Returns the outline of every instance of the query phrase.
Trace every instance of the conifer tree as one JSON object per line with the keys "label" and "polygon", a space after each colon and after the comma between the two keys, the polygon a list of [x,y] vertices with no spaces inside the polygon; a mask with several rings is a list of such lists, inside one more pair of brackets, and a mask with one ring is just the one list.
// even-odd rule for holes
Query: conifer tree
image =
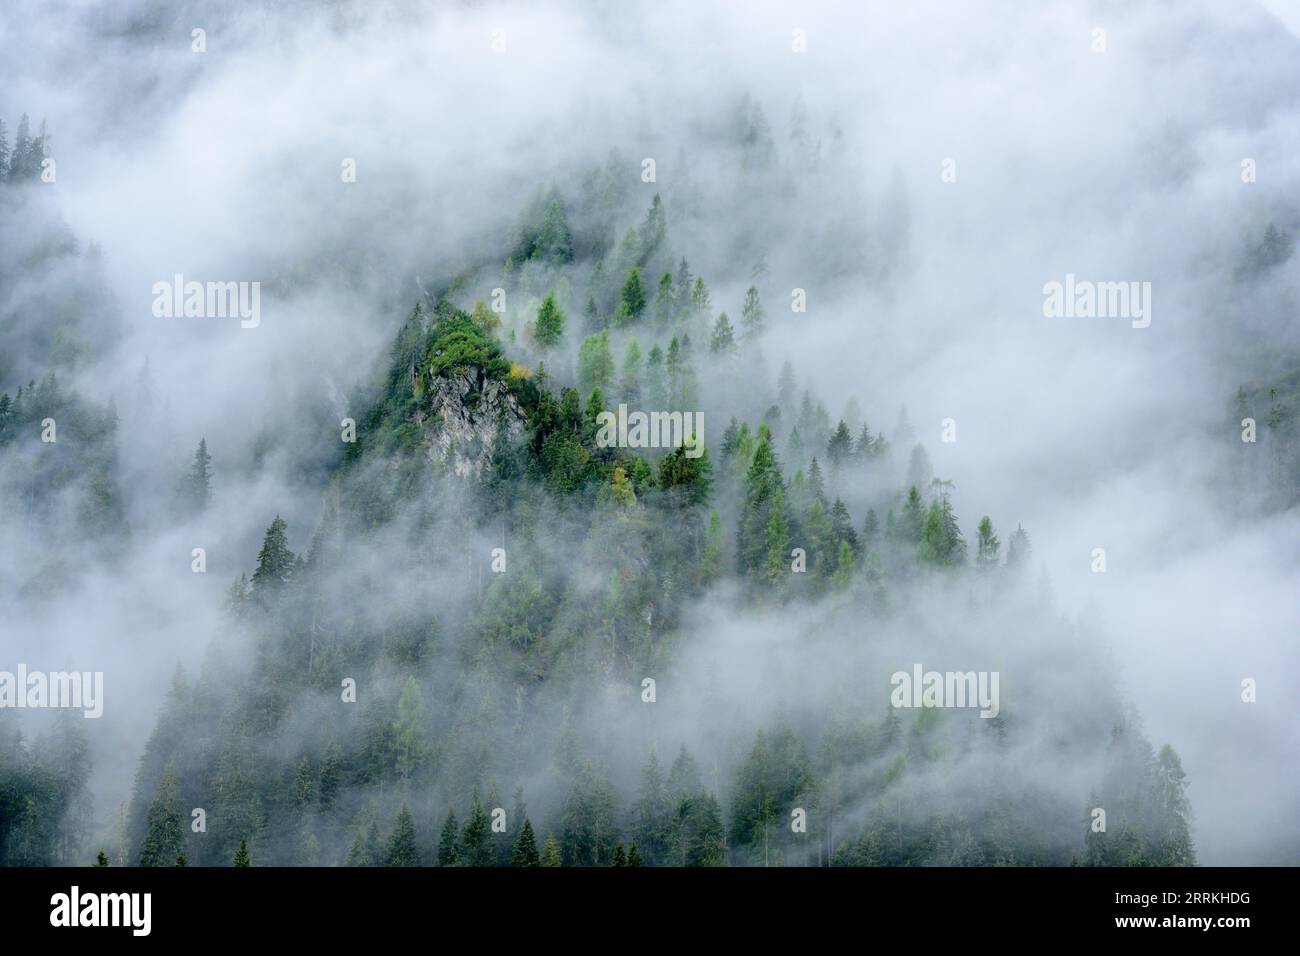
{"label": "conifer tree", "polygon": [[619,326],[630,325],[639,319],[645,307],[646,295],[639,269],[634,266],[629,273],[620,293],[620,299],[615,318],[615,324]]}
{"label": "conifer tree", "polygon": [[733,328],[725,312],[719,314],[718,318],[713,328],[710,344],[710,352],[716,355],[728,356],[734,353],[736,347]]}
{"label": "conifer tree", "polygon": [[640,347],[636,339],[632,338],[628,343],[623,360],[620,388],[623,399],[629,406],[636,407],[641,402],[642,392],[642,355]]}
{"label": "conifer tree", "polygon": [[607,392],[612,384],[614,369],[614,359],[610,349],[608,332],[604,331],[586,338],[580,347],[578,377],[580,390],[586,395],[597,388]]}
{"label": "conifer tree", "polygon": [[654,345],[649,353],[646,364],[644,396],[650,408],[659,410],[666,409],[668,402],[668,397],[664,367],[664,357],[662,349],[658,345]]}
{"label": "conifer tree", "polygon": [[251,858],[246,844],[246,840],[242,839],[233,860],[234,867],[247,867],[251,866]]}
{"label": "conifer tree", "polygon": [[676,276],[676,285],[674,295],[676,310],[675,318],[680,319],[689,317],[689,313],[693,306],[691,301],[692,279],[687,260],[683,257],[680,261]]}
{"label": "conifer tree", "polygon": [[828,442],[827,456],[833,470],[839,470],[848,460],[852,452],[852,439],[846,423],[842,419]]}
{"label": "conifer tree", "polygon": [[201,438],[190,468],[182,485],[182,492],[185,510],[188,515],[196,515],[205,510],[209,501],[211,488],[211,457],[208,453],[205,439]]}
{"label": "conifer tree", "polygon": [[460,862],[464,865],[474,867],[490,866],[493,862],[489,821],[482,805],[476,795],[473,802],[471,814],[464,827],[460,849]]}
{"label": "conifer tree", "polygon": [[1007,549],[1006,564],[1007,568],[1017,568],[1027,565],[1032,550],[1029,537],[1019,523],[1011,538]]}
{"label": "conifer tree", "polygon": [[540,856],[536,843],[533,829],[529,820],[526,816],[514,846],[511,859],[511,866],[518,867],[535,867],[541,865]]}
{"label": "conifer tree", "polygon": [[390,837],[385,862],[388,867],[410,867],[419,865],[419,855],[413,817],[407,805],[403,804],[399,813],[394,831]]}
{"label": "conifer tree", "polygon": [[540,866],[547,867],[558,867],[562,866],[562,855],[560,846],[554,834],[548,834],[543,846],[540,856]]}
{"label": "conifer tree", "polygon": [[702,276],[697,276],[691,294],[691,304],[694,316],[699,317],[707,316],[711,310],[711,302],[709,292]]}
{"label": "conifer tree", "polygon": [[184,829],[180,806],[179,783],[173,772],[169,768],[163,775],[147,811],[145,835],[142,846],[139,866],[171,866],[184,849]]}
{"label": "conifer tree", "polygon": [[761,337],[766,328],[763,308],[760,302],[758,292],[755,286],[750,286],[747,291],[742,311],[741,325],[743,337],[746,342],[752,342]]}
{"label": "conifer tree", "polygon": [[998,565],[1000,558],[1000,543],[990,519],[987,515],[981,518],[977,531],[977,550],[975,562],[976,568],[982,571],[990,570]]}
{"label": "conifer tree", "polygon": [[789,532],[783,516],[772,526],[773,501],[783,492],[783,484],[779,463],[773,450],[770,431],[764,426],[760,426],[759,440],[745,478],[745,500],[742,510],[738,535],[738,563],[742,574],[766,574],[771,567],[772,544]]}
{"label": "conifer tree", "polygon": [[251,579],[251,592],[254,597],[265,598],[283,588],[291,578],[295,562],[295,555],[287,546],[287,525],[281,517],[277,515],[265,534],[263,544],[258,557],[258,566]]}
{"label": "conifer tree", "polygon": [[460,842],[460,828],[453,809],[449,809],[441,831],[438,852],[438,866],[454,866],[459,862],[460,854],[459,846]]}
{"label": "conifer tree", "polygon": [[566,320],[562,309],[556,300],[555,291],[551,290],[546,295],[540,307],[534,328],[534,338],[544,351],[558,346],[563,340]]}
{"label": "conifer tree", "polygon": [[673,274],[666,271],[661,277],[657,287],[654,310],[656,323],[661,327],[666,327],[672,322],[676,314],[675,292]]}

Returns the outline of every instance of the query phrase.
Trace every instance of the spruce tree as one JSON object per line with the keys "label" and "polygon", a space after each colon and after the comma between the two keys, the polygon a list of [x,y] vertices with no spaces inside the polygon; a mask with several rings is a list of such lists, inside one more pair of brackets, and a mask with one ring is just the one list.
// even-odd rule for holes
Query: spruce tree
{"label": "spruce tree", "polygon": [[981,518],[977,531],[977,550],[975,562],[976,568],[982,571],[987,571],[997,566],[1000,558],[1000,543],[990,519],[987,515]]}
{"label": "spruce tree", "polygon": [[233,860],[234,867],[247,867],[251,866],[251,861],[249,852],[245,840],[241,839],[238,849]]}
{"label": "spruce tree", "polygon": [[555,292],[552,290],[547,293],[540,307],[534,327],[534,339],[543,350],[554,348],[562,342],[565,330],[565,317],[562,309],[556,300]]}
{"label": "spruce tree", "polygon": [[145,825],[146,831],[142,846],[139,865],[153,867],[173,865],[177,857],[184,851],[184,827],[180,806],[179,783],[171,769],[163,774],[147,812]]}
{"label": "spruce tree", "polygon": [[277,515],[265,534],[263,544],[258,557],[258,566],[251,579],[251,592],[254,597],[263,599],[282,589],[290,579],[295,565],[295,556],[287,545],[287,525],[281,517]]}
{"label": "spruce tree", "polygon": [[539,863],[541,867],[562,867],[562,854],[560,846],[554,834],[548,834],[541,851]]}
{"label": "spruce tree", "polygon": [[453,809],[449,809],[441,831],[437,859],[440,866],[454,866],[459,862],[460,856],[459,846],[460,842],[460,828]]}
{"label": "spruce tree", "polygon": [[462,865],[474,867],[492,866],[494,859],[491,843],[490,824],[486,813],[479,799],[475,796],[470,816],[464,827],[460,848],[460,861]]}
{"label": "spruce tree", "polygon": [[535,867],[541,865],[540,856],[536,843],[534,832],[529,819],[525,816],[523,824],[515,843],[511,858],[511,866],[518,867]]}
{"label": "spruce tree", "polygon": [[410,867],[419,865],[419,856],[413,817],[407,805],[403,804],[399,813],[394,831],[390,838],[385,862],[388,867]]}
{"label": "spruce tree", "polygon": [[664,272],[657,286],[654,310],[656,323],[661,327],[667,327],[673,320],[676,313],[675,293],[673,276],[671,272]]}
{"label": "spruce tree", "polygon": [[716,355],[728,356],[734,353],[736,347],[735,343],[734,330],[725,312],[719,314],[713,329],[710,344],[710,352]]}
{"label": "spruce tree", "polygon": [[201,438],[189,470],[182,485],[182,495],[186,514],[192,516],[200,513],[206,508],[210,498],[211,486],[211,457],[208,453],[205,439]]}
{"label": "spruce tree", "polygon": [[764,310],[760,302],[758,291],[755,286],[750,286],[747,291],[743,307],[741,324],[743,336],[746,342],[751,342],[761,337],[766,327],[764,316]]}
{"label": "spruce tree", "polygon": [[646,298],[644,286],[638,269],[633,266],[621,290],[619,304],[615,319],[615,325],[625,326],[636,322],[640,317],[644,309]]}

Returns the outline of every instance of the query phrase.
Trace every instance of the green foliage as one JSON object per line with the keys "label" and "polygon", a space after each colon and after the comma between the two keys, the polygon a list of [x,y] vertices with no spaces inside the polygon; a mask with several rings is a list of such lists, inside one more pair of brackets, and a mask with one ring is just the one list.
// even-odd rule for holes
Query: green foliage
{"label": "green foliage", "polygon": [[534,337],[541,348],[548,349],[558,346],[564,337],[566,319],[562,309],[556,301],[554,291],[549,291],[542,303],[536,321],[534,329]]}
{"label": "green foliage", "polygon": [[168,770],[159,782],[146,819],[146,830],[139,860],[139,866],[171,866],[184,850],[184,825],[180,806],[179,783],[174,773]]}
{"label": "green foliage", "polygon": [[578,375],[579,387],[583,393],[589,393],[594,390],[608,391],[613,381],[614,361],[609,342],[608,332],[603,331],[585,339],[581,345],[578,361]]}
{"label": "green foliage", "polygon": [[514,846],[511,858],[511,865],[517,867],[536,867],[542,865],[531,823],[526,816]]}
{"label": "green foliage", "polygon": [[620,293],[619,305],[615,315],[615,324],[619,326],[629,325],[637,321],[644,310],[646,302],[646,294],[639,269],[633,267],[629,273]]}
{"label": "green foliage", "polygon": [[414,820],[408,807],[404,803],[398,816],[395,828],[389,839],[385,863],[390,867],[409,867],[419,865],[419,853],[416,840]]}

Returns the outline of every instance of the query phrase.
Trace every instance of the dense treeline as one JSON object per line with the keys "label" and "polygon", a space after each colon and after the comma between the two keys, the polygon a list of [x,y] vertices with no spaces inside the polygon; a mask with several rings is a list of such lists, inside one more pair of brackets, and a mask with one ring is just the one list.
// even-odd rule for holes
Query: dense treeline
{"label": "dense treeline", "polygon": [[[326,495],[325,515],[300,554],[279,516],[269,526],[254,568],[231,584],[227,610],[252,642],[255,663],[245,670],[213,657],[193,686],[179,677],[141,762],[129,825],[140,863],[225,865],[235,861],[332,865],[700,865],[1193,863],[1184,779],[1172,750],[1154,757],[1132,718],[1104,691],[1079,753],[1099,756],[1104,778],[1070,802],[1036,784],[1017,760],[1034,733],[1028,711],[986,720],[963,713],[893,711],[882,697],[810,720],[804,713],[765,727],[727,727],[724,745],[683,741],[660,754],[651,734],[623,731],[643,749],[610,751],[591,725],[635,706],[642,674],[670,674],[693,640],[685,616],[699,601],[735,585],[748,611],[841,603],[870,620],[904,622],[922,589],[938,585],[986,610],[1004,605],[1057,631],[1045,596],[1026,580],[1031,546],[1022,527],[1003,540],[987,517],[965,538],[948,483],[936,478],[903,413],[889,440],[852,403],[836,422],[786,363],[753,423],[734,416],[697,459],[678,449],[599,447],[596,417],[619,402],[687,410],[745,362],[760,368],[764,308],[756,286],[745,292],[738,334],[684,258],[646,282],[668,260],[664,206],[660,199],[616,247],[571,226],[563,196],[552,190],[527,209],[503,268],[540,295],[517,311],[445,298],[415,307],[397,334],[386,367],[360,399],[369,407]],[[452,475],[439,435],[458,428],[474,447],[475,478]],[[982,778],[978,795],[963,799],[944,778],[960,767]],[[573,288],[588,288],[581,332],[570,335]],[[1104,801],[1113,823],[1089,839],[1088,810]],[[400,584],[434,575],[436,602]],[[187,813],[202,805],[208,831],[191,833]],[[620,686],[631,704],[600,704]],[[866,505],[854,515],[846,495]]]}
{"label": "dense treeline", "polygon": [[[384,362],[351,399],[357,439],[342,444],[316,527],[296,528],[271,513],[260,551],[228,589],[228,631],[193,678],[178,673],[141,758],[120,845],[107,848],[108,862],[150,865],[1178,865],[1195,863],[1185,776],[1172,748],[1153,749],[1093,653],[1086,625],[1062,623],[1033,564],[1029,532],[957,512],[957,490],[935,470],[903,411],[885,396],[870,396],[870,415],[852,398],[837,416],[788,361],[770,367],[764,349],[775,310],[762,261],[711,283],[694,271],[670,219],[690,208],[691,184],[643,197],[614,155],[571,190],[540,188],[503,244],[499,269],[448,277],[406,314]],[[840,667],[849,626],[863,628],[863,658],[843,661],[845,673],[888,674],[893,657],[868,658],[885,636],[904,634],[918,661],[934,648],[938,605],[994,646],[1011,633],[1034,635],[1033,663],[1082,687],[1074,701],[1028,686],[992,720],[965,711],[891,708],[883,686],[799,690],[799,700],[752,715],[741,692],[694,661],[709,607],[752,626],[795,619],[799,652]],[[0,396],[0,446],[9,501],[51,519],[58,493],[83,504],[79,520],[105,541],[125,530],[115,475],[116,412],[73,397],[53,373]],[[5,741],[1,833],[7,862],[51,863],[92,857],[75,827],[86,753]],[[705,411],[705,450],[600,447],[596,417],[622,403],[644,410]],[[221,453],[200,440],[189,461],[176,463],[169,514],[183,521],[203,512],[221,475]],[[731,129],[744,176],[773,171],[777,155],[762,108],[746,100]],[[46,142],[25,132],[2,168],[30,179]],[[881,241],[870,261],[878,279],[905,266],[900,244]],[[74,240],[33,260],[55,270],[81,262]],[[1035,769],[1077,766],[1089,783],[1058,785]],[[1289,427],[1287,388],[1272,395],[1269,428]],[[57,449],[36,449],[44,417],[58,420]],[[905,219],[905,196],[891,183],[881,205]],[[1278,260],[1286,237],[1275,234],[1255,258]],[[68,346],[41,368],[76,366]],[[662,697],[650,708],[641,695],[651,674]],[[1107,810],[1107,832],[1090,827],[1097,807]],[[1239,400],[1257,410],[1263,392],[1253,388]]]}

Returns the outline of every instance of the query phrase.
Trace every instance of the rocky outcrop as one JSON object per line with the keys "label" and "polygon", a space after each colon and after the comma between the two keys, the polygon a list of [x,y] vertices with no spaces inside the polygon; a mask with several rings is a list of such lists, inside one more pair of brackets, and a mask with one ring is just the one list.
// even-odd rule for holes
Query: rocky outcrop
{"label": "rocky outcrop", "polygon": [[480,368],[472,367],[430,377],[425,415],[422,425],[426,428],[430,458],[439,461],[455,474],[464,477],[479,477],[490,460],[499,427],[504,424],[508,437],[512,442],[521,437],[525,429],[525,416],[515,396],[502,381],[487,376]]}

